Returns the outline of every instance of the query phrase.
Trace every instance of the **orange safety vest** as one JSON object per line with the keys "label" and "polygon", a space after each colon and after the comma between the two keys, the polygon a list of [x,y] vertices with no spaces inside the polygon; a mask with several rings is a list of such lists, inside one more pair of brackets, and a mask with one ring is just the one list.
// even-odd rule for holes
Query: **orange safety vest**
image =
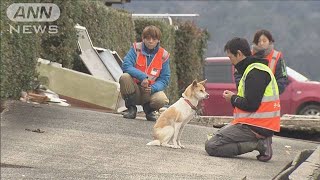
{"label": "orange safety vest", "polygon": [[281,56],[281,52],[277,51],[273,49],[266,57],[266,58],[268,61],[268,65],[271,70],[272,70],[273,74],[275,74],[276,65],[278,61]]}
{"label": "orange safety vest", "polygon": [[[146,74],[148,76],[148,80],[150,84],[154,84],[156,79],[159,77],[162,68],[162,64],[169,58],[169,54],[164,48],[160,47],[159,48],[158,52],[157,52],[148,67],[147,64],[147,59],[145,55],[141,52],[142,50],[142,42],[138,42],[140,43],[134,43],[133,46],[137,55],[136,63],[135,67]],[[140,81],[134,77],[134,81],[137,83]]]}
{"label": "orange safety vest", "polygon": [[251,70],[255,68],[268,72],[271,76],[271,80],[266,89],[263,96],[261,104],[256,112],[248,112],[240,109],[236,107],[234,109],[234,119],[231,124],[238,124],[236,123],[246,124],[267,129],[277,132],[281,131],[280,130],[280,104],[279,93],[277,83],[275,78],[269,67],[261,63],[253,63],[248,66],[245,71],[239,83],[237,96],[244,97],[245,85],[246,76]]}

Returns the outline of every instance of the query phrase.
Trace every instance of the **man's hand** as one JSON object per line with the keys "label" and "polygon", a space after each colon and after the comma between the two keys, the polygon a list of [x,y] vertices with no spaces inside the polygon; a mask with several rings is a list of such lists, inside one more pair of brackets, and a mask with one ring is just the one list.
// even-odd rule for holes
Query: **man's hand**
{"label": "man's hand", "polygon": [[144,79],[141,83],[141,86],[145,88],[148,88],[149,84],[149,83],[148,79]]}
{"label": "man's hand", "polygon": [[227,90],[226,90],[223,92],[223,96],[227,102],[230,102],[231,100],[232,95],[236,94],[231,91]]}

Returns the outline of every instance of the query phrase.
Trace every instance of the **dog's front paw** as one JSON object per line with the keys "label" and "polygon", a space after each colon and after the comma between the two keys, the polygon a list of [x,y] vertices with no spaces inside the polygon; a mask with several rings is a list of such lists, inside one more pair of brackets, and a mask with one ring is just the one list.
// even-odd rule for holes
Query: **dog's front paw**
{"label": "dog's front paw", "polygon": [[182,148],[178,145],[175,145],[171,148],[177,149],[181,149]]}

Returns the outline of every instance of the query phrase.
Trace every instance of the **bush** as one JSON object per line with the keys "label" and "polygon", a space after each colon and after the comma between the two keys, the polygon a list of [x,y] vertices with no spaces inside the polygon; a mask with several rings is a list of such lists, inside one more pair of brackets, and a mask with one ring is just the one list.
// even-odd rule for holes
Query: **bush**
{"label": "bush", "polygon": [[[13,97],[19,97],[21,90],[33,88],[33,81],[36,76],[35,68],[36,62],[36,57],[39,57],[40,45],[40,35],[36,34],[24,34],[22,30],[22,25],[39,25],[36,23],[32,23],[14,22],[9,19],[6,14],[7,7],[13,3],[18,1],[12,1],[8,0],[1,3],[1,16],[0,20],[1,36],[1,64],[0,68],[1,86],[1,100]],[[10,26],[12,28],[10,31]]]}
{"label": "bush", "polygon": [[[58,20],[53,22],[32,23],[13,22],[8,19],[6,15],[6,10],[11,4],[21,2],[8,0],[4,2],[1,1],[1,70],[1,99],[14,98],[18,98],[22,90],[33,89],[34,80],[37,76],[35,69],[37,58],[39,57],[60,63],[67,68],[75,68],[83,69],[83,65],[77,53],[77,37],[74,27],[77,23],[86,27],[92,40],[94,46],[116,50],[120,56],[124,56],[134,38],[134,27],[131,15],[123,11],[119,11],[107,7],[100,1],[74,1],[68,0],[62,1],[44,0],[32,2],[42,2],[55,3],[60,9],[61,14]],[[54,25],[58,26],[58,33],[48,33],[50,32],[25,34],[13,32],[9,33],[9,24],[16,26],[20,26],[25,24],[30,25],[36,25],[47,26]]]}
{"label": "bush", "polygon": [[196,26],[193,22],[189,21],[183,22],[178,22],[178,30],[176,30],[175,47],[175,57],[177,65],[178,86],[180,95],[190,83],[195,79],[199,81],[204,79],[203,71],[204,63],[204,56],[208,38],[209,38],[207,30],[202,30]]}

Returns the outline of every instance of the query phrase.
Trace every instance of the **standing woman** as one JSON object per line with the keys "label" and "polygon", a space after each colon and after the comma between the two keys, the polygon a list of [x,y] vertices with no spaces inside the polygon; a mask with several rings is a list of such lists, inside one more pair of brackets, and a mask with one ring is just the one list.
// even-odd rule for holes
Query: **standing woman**
{"label": "standing woman", "polygon": [[274,40],[271,33],[267,30],[263,29],[262,30],[258,30],[255,34],[253,40],[252,50],[252,54],[257,57],[263,58],[268,60],[268,65],[272,71],[276,78],[280,94],[283,93],[288,83],[288,79],[286,71],[286,66],[281,52],[274,49]]}
{"label": "standing woman", "polygon": [[[282,94],[288,84],[288,79],[286,71],[286,66],[282,56],[281,52],[274,49],[274,40],[271,34],[268,30],[263,29],[257,31],[254,36],[252,48],[252,53],[254,57],[259,58],[263,58],[268,60],[268,65],[272,71],[276,78],[277,83],[279,91],[279,94]],[[234,76],[237,87],[238,87],[241,76],[237,71],[235,71]]]}

